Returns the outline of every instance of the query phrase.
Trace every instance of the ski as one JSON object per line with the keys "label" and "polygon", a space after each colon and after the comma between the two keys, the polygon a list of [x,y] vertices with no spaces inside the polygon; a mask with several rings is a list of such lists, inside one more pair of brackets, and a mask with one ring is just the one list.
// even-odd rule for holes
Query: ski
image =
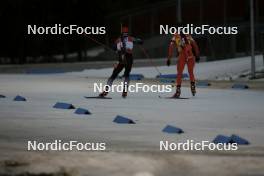
{"label": "ski", "polygon": [[177,97],[165,97],[159,96],[159,98],[170,99],[191,99],[187,97],[181,97],[175,98]]}
{"label": "ski", "polygon": [[110,97],[96,96],[92,96],[88,97],[90,96],[85,96],[86,99],[113,99]]}

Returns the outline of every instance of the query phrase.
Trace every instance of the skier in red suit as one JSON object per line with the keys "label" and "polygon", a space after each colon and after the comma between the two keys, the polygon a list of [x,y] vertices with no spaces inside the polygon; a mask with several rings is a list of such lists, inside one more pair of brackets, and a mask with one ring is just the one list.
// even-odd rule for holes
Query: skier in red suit
{"label": "skier in red suit", "polygon": [[178,55],[177,70],[176,91],[176,93],[172,96],[179,99],[181,92],[182,75],[185,65],[186,64],[188,65],[187,66],[190,78],[191,90],[193,96],[195,96],[196,92],[195,83],[195,79],[193,71],[194,71],[195,61],[199,62],[200,58],[199,54],[200,55],[198,46],[194,39],[193,39],[191,35],[187,34],[180,33],[180,34],[176,33],[172,38],[169,47],[168,54],[167,65],[170,66],[171,60],[171,58],[173,54],[174,47],[176,47]]}

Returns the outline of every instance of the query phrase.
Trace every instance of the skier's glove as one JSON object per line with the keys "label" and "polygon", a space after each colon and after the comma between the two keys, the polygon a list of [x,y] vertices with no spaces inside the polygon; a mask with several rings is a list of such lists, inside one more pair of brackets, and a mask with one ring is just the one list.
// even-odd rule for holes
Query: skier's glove
{"label": "skier's glove", "polygon": [[166,63],[168,67],[169,66],[171,65],[171,60],[169,59],[168,58]]}
{"label": "skier's glove", "polygon": [[195,59],[195,60],[198,64],[200,61],[200,57],[198,55]]}

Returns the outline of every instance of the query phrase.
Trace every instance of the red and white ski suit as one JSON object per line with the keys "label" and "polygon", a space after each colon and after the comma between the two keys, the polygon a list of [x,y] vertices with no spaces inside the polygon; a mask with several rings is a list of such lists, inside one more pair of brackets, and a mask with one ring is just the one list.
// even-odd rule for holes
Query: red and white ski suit
{"label": "red and white ski suit", "polygon": [[187,65],[191,83],[192,82],[195,82],[195,79],[193,71],[194,71],[195,59],[195,57],[199,57],[199,49],[197,44],[191,35],[181,34],[175,34],[172,38],[169,47],[168,56],[169,60],[172,56],[173,54],[174,47],[176,47],[178,53],[177,72],[177,79],[176,81],[177,85],[181,85],[182,79],[182,74],[186,63]]}

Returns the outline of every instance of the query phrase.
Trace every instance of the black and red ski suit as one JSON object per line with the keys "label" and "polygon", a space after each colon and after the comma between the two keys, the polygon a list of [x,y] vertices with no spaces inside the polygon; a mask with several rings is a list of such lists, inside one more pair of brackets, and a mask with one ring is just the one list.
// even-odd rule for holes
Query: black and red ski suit
{"label": "black and red ski suit", "polygon": [[124,87],[123,91],[126,91],[128,87],[130,79],[129,78],[130,73],[132,68],[133,62],[133,55],[132,55],[134,43],[142,44],[142,40],[132,37],[126,34],[121,34],[121,35],[115,42],[114,49],[117,51],[119,60],[118,64],[116,65],[115,66],[111,76],[109,78],[107,82],[108,87],[109,86],[112,86],[113,82],[121,71],[125,68],[124,77]]}

